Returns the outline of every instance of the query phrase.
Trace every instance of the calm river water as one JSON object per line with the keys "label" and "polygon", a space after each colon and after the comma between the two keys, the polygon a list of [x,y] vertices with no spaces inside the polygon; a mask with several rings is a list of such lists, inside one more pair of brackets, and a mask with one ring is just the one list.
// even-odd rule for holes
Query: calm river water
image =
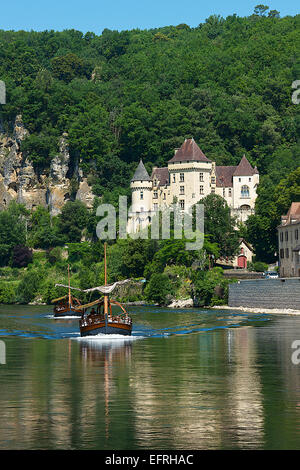
{"label": "calm river water", "polygon": [[52,319],[50,306],[0,306],[0,345],[6,349],[5,364],[0,364],[0,449],[102,449],[106,450],[165,449],[300,449],[300,366],[292,363],[292,342],[300,339],[300,316],[254,314],[225,310],[174,310],[151,307],[130,307],[134,323],[133,336],[95,339],[83,339],[79,338],[78,319]]}

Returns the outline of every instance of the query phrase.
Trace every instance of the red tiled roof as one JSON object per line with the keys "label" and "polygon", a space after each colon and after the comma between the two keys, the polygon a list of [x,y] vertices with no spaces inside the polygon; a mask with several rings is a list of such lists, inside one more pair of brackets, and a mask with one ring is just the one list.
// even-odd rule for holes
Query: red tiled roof
{"label": "red tiled roof", "polygon": [[247,159],[245,155],[244,155],[241,160],[239,164],[236,168],[236,170],[233,176],[251,176],[258,172],[257,169],[255,171],[254,169],[251,165]]}
{"label": "red tiled roof", "polygon": [[205,155],[193,139],[186,139],[185,141],[175,154],[169,161],[169,162],[192,161],[204,161],[208,162],[210,161]]}
{"label": "red tiled roof", "polygon": [[235,166],[216,166],[216,186],[219,187],[232,187],[233,185],[233,176],[235,172],[237,167]]}
{"label": "red tiled roof", "polygon": [[168,167],[163,167],[161,168],[155,168],[152,173],[151,179],[154,180],[155,178],[159,181],[158,186],[163,186],[167,184],[169,184],[169,174]]}

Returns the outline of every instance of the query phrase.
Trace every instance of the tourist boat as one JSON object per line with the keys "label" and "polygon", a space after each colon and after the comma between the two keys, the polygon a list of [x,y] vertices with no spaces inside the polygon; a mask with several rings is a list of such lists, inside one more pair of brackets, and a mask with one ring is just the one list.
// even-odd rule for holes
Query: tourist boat
{"label": "tourist boat", "polygon": [[69,264],[68,266],[68,286],[60,284],[56,284],[55,287],[64,287],[68,288],[68,294],[58,298],[51,300],[55,305],[53,311],[55,317],[76,317],[80,316],[83,312],[81,308],[81,304],[80,300],[75,297],[71,294],[71,289],[73,289],[81,291],[81,289],[70,287],[70,277]]}
{"label": "tourist boat", "polygon": [[[121,335],[131,335],[132,329],[132,320],[129,316],[125,308],[117,301],[110,299],[110,295],[116,286],[116,285],[127,282],[129,280],[120,281],[110,285],[107,284],[106,250],[106,242],[104,248],[104,269],[105,285],[85,290],[84,292],[89,292],[98,291],[104,295],[97,300],[81,306],[75,309],[76,311],[83,310],[82,316],[79,322],[80,332],[81,336],[108,335],[114,334]],[[116,314],[112,312],[112,306],[117,305],[120,309],[120,313]],[[92,309],[87,315],[86,312],[90,307]]]}

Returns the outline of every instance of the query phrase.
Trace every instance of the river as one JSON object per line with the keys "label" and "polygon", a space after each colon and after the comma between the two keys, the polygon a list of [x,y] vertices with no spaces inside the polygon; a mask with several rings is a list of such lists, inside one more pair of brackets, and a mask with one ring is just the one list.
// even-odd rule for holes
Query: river
{"label": "river", "polygon": [[53,319],[50,306],[2,306],[0,310],[0,449],[99,449],[103,450],[182,449],[300,449],[300,365],[294,364],[292,358],[292,342],[300,339],[300,316],[257,314],[226,310],[209,310],[199,309],[175,310],[152,307],[133,307],[129,309],[133,319],[133,334],[131,338],[111,337],[83,339],[79,337],[78,319]]}

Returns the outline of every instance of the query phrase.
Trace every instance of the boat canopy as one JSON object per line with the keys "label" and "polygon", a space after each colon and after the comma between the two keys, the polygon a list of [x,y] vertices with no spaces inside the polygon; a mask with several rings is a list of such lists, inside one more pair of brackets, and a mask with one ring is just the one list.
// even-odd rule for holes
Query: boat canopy
{"label": "boat canopy", "polygon": [[67,285],[59,284],[55,284],[55,287],[64,287],[66,288],[75,290],[80,291],[82,292],[83,290],[79,288],[73,287]]}
{"label": "boat canopy", "polygon": [[124,284],[130,281],[130,279],[125,279],[127,280],[118,281],[112,284],[103,286],[100,286],[84,290],[84,292],[89,292],[98,291],[104,294],[108,294],[112,292],[118,284],[119,285]]}

